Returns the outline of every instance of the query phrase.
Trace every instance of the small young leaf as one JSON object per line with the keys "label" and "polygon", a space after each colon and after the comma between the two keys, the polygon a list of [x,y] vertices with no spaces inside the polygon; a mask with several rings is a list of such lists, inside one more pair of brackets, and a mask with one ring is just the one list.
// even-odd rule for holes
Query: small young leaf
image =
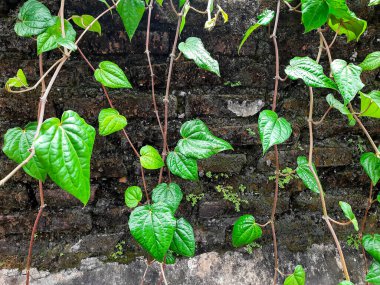
{"label": "small young leaf", "polygon": [[180,29],[180,34],[181,34],[185,26],[186,22],[186,17],[191,6],[189,5],[191,4],[187,4],[184,6],[183,13],[181,20]]}
{"label": "small young leaf", "polygon": [[376,285],[380,285],[380,262],[374,261],[373,261],[370,267],[367,275],[365,281],[371,284]]}
{"label": "small young leaf", "polygon": [[127,124],[127,121],[125,117],[119,114],[120,113],[116,110],[111,108],[106,108],[108,109],[102,109],[100,113],[98,118],[99,124],[99,134],[102,136],[106,136],[119,131],[123,129]]}
{"label": "small young leaf", "polygon": [[263,150],[263,154],[265,154],[269,148],[275,145],[280,144],[286,141],[290,136],[292,132],[291,125],[283,118],[278,118],[278,115],[274,112],[270,110],[265,110],[260,113],[258,123],[260,138],[262,144]]}
{"label": "small young leaf", "polygon": [[376,90],[375,90],[373,91],[372,91],[368,94],[363,93],[359,91],[361,102],[361,112],[360,116],[371,117],[376,118],[380,118],[380,91]]}
{"label": "small young leaf", "polygon": [[347,65],[347,61],[337,59],[332,62],[331,67],[332,73],[339,89],[340,94],[341,94],[344,100],[344,105],[346,105],[353,100],[356,95],[364,86],[361,80],[360,75],[362,70],[361,67],[355,65],[351,63]]}
{"label": "small young leaf", "polygon": [[167,165],[171,173],[184,179],[194,181],[198,180],[198,169],[197,162],[195,159],[187,157],[181,153],[180,153],[178,149],[176,147],[175,151],[169,153],[166,160]]}
{"label": "small young leaf", "polygon": [[[84,29],[85,29],[91,25],[91,24],[95,19],[93,16],[89,15],[80,15],[82,16],[77,15],[73,15],[71,18],[76,25]],[[96,20],[93,24],[88,30],[89,31],[95,32],[101,35],[101,26],[98,20]]]}
{"label": "small young leaf", "polygon": [[352,223],[356,231],[360,230],[359,229],[358,224],[358,222],[353,212],[351,207],[348,203],[341,201],[340,200],[339,204],[346,218],[348,218]]}
{"label": "small young leaf", "polygon": [[290,60],[290,65],[286,66],[285,72],[289,78],[293,80],[302,79],[306,85],[311,87],[318,88],[328,88],[333,89],[338,91],[337,86],[334,81],[333,81],[324,74],[322,66],[312,59],[308,57],[296,57]]}
{"label": "small young leaf", "polygon": [[5,86],[7,90],[10,90],[10,87],[14,87],[18,88],[23,87],[28,87],[28,85],[26,77],[22,69],[18,69],[16,77],[11,78],[6,82]]}
{"label": "small young leaf", "polygon": [[368,6],[372,6],[379,5],[380,4],[380,0],[370,0],[369,4],[368,5]]}
{"label": "small young leaf", "polygon": [[[309,167],[307,158],[304,156],[299,156],[297,159],[298,168],[297,166],[296,171],[297,174],[301,179],[307,188],[316,193],[319,193],[319,190],[317,182],[312,172]],[[317,173],[314,163],[313,166],[315,173]]]}
{"label": "small young leaf", "polygon": [[328,94],[326,98],[326,100],[331,107],[336,109],[341,113],[344,115],[346,115],[349,121],[349,125],[353,126],[354,124],[355,126],[356,121],[348,108],[333,96],[332,94]]}
{"label": "small young leaf", "polygon": [[363,246],[366,251],[378,262],[380,262],[380,234],[375,234],[373,235],[367,234],[363,236],[362,241]]}
{"label": "small young leaf", "polygon": [[172,265],[176,263],[176,258],[173,253],[173,251],[169,250],[168,251],[165,258],[165,263],[168,265]]}
{"label": "small young leaf", "polygon": [[355,284],[349,281],[346,280],[341,282],[337,285],[355,285]]}
{"label": "small young leaf", "polygon": [[193,229],[189,222],[184,219],[185,218],[181,218],[177,220],[176,228],[170,248],[172,251],[178,254],[186,257],[190,257],[194,256],[195,252],[195,241]]}
{"label": "small young leaf", "polygon": [[130,208],[135,208],[139,203],[142,199],[142,192],[140,187],[136,186],[131,186],[130,188],[129,186],[125,192],[125,204]]}
{"label": "small young leaf", "polygon": [[324,0],[303,0],[301,1],[302,5],[302,21],[305,28],[305,33],[306,33],[312,30],[320,28],[320,27],[326,23],[328,18],[329,12],[329,7],[326,1]]}
{"label": "small young leaf", "polygon": [[360,162],[365,171],[373,183],[375,185],[376,185],[380,178],[380,158],[378,157],[373,153],[365,153],[360,157]]}
{"label": "small young leaf", "polygon": [[255,218],[251,215],[244,215],[240,217],[239,217],[237,221],[234,223],[232,234],[232,243],[234,247],[239,247],[250,244],[251,243],[262,236],[262,228],[255,223]]}
{"label": "small young leaf", "polygon": [[154,188],[152,192],[152,201],[156,203],[158,202],[162,202],[167,204],[167,206],[171,208],[174,214],[178,207],[183,197],[183,194],[179,186],[175,183],[165,184],[167,183],[161,183]]}
{"label": "small young leaf", "polygon": [[165,165],[160,154],[159,153],[155,148],[149,145],[146,145],[140,149],[140,162],[143,168],[152,170],[157,169],[159,169]]}
{"label": "small young leaf", "polygon": [[374,70],[380,67],[380,51],[375,51],[377,52],[373,52],[367,55],[363,62],[360,64],[359,65],[362,69],[363,71],[367,71]]}
{"label": "small young leaf", "polygon": [[126,76],[120,67],[116,64],[112,62],[108,61],[104,61],[99,64],[99,68],[95,70],[95,71],[94,75],[96,80],[102,84],[107,87],[114,88],[132,88],[132,87]]}
{"label": "small young leaf", "polygon": [[123,22],[126,31],[130,40],[131,41],[137,29],[145,11],[145,5],[144,1],[140,0],[121,0],[118,5],[117,7],[117,11],[119,14]]}
{"label": "small young leaf", "polygon": [[304,285],[305,283],[305,279],[306,275],[304,270],[302,266],[301,265],[297,265],[293,273],[286,278],[284,282],[284,285]]}
{"label": "small young leaf", "polygon": [[227,23],[229,19],[229,17],[227,13],[218,5],[217,4],[218,10],[222,15],[222,16],[224,23]]}
{"label": "small young leaf", "polygon": [[219,64],[216,60],[212,58],[210,54],[205,48],[200,38],[193,37],[189,37],[185,42],[181,42],[178,47],[179,49],[184,55],[187,59],[194,60],[197,66],[205,70],[210,71],[220,76]]}

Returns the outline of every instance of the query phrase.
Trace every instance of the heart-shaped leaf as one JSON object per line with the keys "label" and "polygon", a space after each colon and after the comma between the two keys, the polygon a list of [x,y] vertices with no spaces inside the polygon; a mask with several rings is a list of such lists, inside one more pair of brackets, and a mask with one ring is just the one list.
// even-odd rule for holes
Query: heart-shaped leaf
{"label": "heart-shaped leaf", "polygon": [[345,105],[335,98],[332,94],[328,94],[326,98],[326,100],[331,107],[336,109],[341,113],[344,115],[346,115],[349,121],[349,125],[353,126],[354,124],[355,126],[356,121],[350,111]]}
{"label": "heart-shaped leaf", "polygon": [[169,248],[173,238],[176,227],[176,220],[173,215],[172,210],[165,204],[160,202],[150,205],[141,206],[134,209],[130,216],[128,223],[131,234],[140,245],[155,259],[160,262],[162,262]]}
{"label": "heart-shaped leaf", "polygon": [[365,281],[371,284],[376,285],[380,285],[380,263],[374,260],[370,267],[367,275]]}
{"label": "heart-shaped leaf", "polygon": [[192,158],[197,159],[201,159],[208,158],[213,155],[225,150],[229,150],[233,149],[231,145],[227,142],[222,139],[218,138],[211,133],[206,125],[199,119],[188,121],[182,125],[180,132],[183,138],[178,142],[177,147],[179,151],[186,156]]}
{"label": "heart-shaped leaf", "polygon": [[261,227],[256,224],[255,221],[254,217],[251,215],[242,215],[244,216],[239,217],[237,221],[234,224],[232,234],[232,243],[234,247],[239,247],[250,244],[251,243],[262,236],[262,231]]}
{"label": "heart-shaped leaf", "polygon": [[380,67],[380,51],[375,51],[377,52],[373,52],[367,55],[364,61],[360,64],[359,65],[362,69],[363,71],[367,71],[374,70]]}
{"label": "heart-shaped leaf", "polygon": [[94,77],[95,75],[95,79],[103,85],[107,87],[114,88],[132,88],[132,86],[128,80],[128,79],[120,67],[116,64],[112,62],[108,61],[104,61],[99,64],[99,68],[95,70]]}
{"label": "heart-shaped leaf", "polygon": [[5,85],[6,90],[10,90],[10,87],[14,87],[18,88],[23,87],[28,87],[28,85],[26,77],[22,69],[18,69],[16,77],[10,78],[7,81]]}
{"label": "heart-shaped leaf", "polygon": [[86,205],[90,197],[90,163],[92,151],[96,133],[94,128],[86,123],[78,114],[72,111],[67,111],[63,113],[61,120],[57,118],[52,118],[45,121],[42,126],[40,134],[35,143],[35,151],[44,168],[48,170],[49,177],[60,187],[77,198]]}
{"label": "heart-shaped leaf", "polygon": [[158,203],[156,202],[161,202],[166,203],[172,210],[174,214],[183,198],[183,194],[178,184],[174,183],[168,183],[170,184],[162,183],[161,183],[154,188],[152,192],[152,198],[153,202]]}
{"label": "heart-shaped leaf", "polygon": [[[339,35],[345,34],[347,38],[347,42],[354,40],[358,41],[363,33],[364,33],[367,27],[367,22],[359,18],[352,11],[348,10],[344,12],[344,17],[340,16],[330,15],[329,18],[328,23],[331,29]],[[328,0],[329,3],[335,2],[336,3],[341,3],[344,1]]]}
{"label": "heart-shaped leaf", "polygon": [[360,162],[365,171],[375,186],[377,184],[380,178],[380,158],[378,157],[373,153],[365,153],[360,157]]}
{"label": "heart-shaped leaf", "polygon": [[[76,25],[84,29],[85,29],[91,25],[91,24],[95,19],[93,16],[89,15],[83,15],[79,16],[77,15],[73,15],[71,18]],[[96,20],[88,30],[89,31],[95,32],[101,35],[101,26],[98,20]]]}
{"label": "heart-shaped leaf", "polygon": [[342,96],[344,100],[344,105],[346,105],[353,100],[356,95],[364,86],[361,80],[360,75],[362,70],[361,67],[355,65],[351,63],[347,65],[346,61],[339,59],[337,59],[332,62],[331,67],[332,73],[339,89],[339,91]]}
{"label": "heart-shaped leaf", "polygon": [[187,59],[194,60],[197,66],[205,70],[210,71],[220,76],[219,65],[218,61],[212,58],[209,52],[205,48],[200,38],[193,37],[189,37],[186,41],[179,44],[178,48],[184,55]]}
{"label": "heart-shaped leaf", "polygon": [[181,218],[177,220],[176,228],[170,248],[172,251],[178,254],[183,256],[190,257],[194,256],[195,252],[195,241],[193,229],[189,222],[184,219],[185,218]]}
{"label": "heart-shaped leaf", "polygon": [[[319,193],[319,190],[317,182],[312,172],[309,167],[307,158],[304,156],[299,156],[297,159],[298,168],[297,166],[296,171],[297,174],[301,179],[307,188],[316,193]],[[317,173],[314,163],[313,166],[315,173]]]}
{"label": "heart-shaped leaf", "polygon": [[361,102],[361,112],[360,116],[372,117],[375,118],[380,118],[380,91],[376,90],[374,90],[367,94],[360,92],[359,91]]}
{"label": "heart-shaped leaf", "polygon": [[117,11],[119,14],[121,18],[124,25],[126,31],[130,40],[131,41],[137,29],[145,11],[145,5],[144,1],[140,0],[121,0],[117,6]]}
{"label": "heart-shaped leaf", "polygon": [[348,218],[352,223],[356,231],[360,230],[359,229],[358,224],[358,222],[353,212],[351,207],[348,203],[341,201],[340,200],[339,204],[346,218]]}
{"label": "heart-shaped leaf", "polygon": [[363,246],[366,251],[378,262],[380,262],[380,234],[375,234],[373,235],[367,234],[363,236],[362,241]]}
{"label": "heart-shaped leaf", "polygon": [[178,151],[178,149],[175,149],[175,151],[169,153],[166,160],[167,165],[171,173],[184,179],[194,181],[198,180],[198,169],[197,162],[195,159],[187,157]]}
{"label": "heart-shaped leaf", "polygon": [[117,110],[110,108],[106,109],[102,109],[100,113],[98,118],[99,124],[99,134],[102,136],[106,136],[119,131],[123,129],[127,124],[127,121],[125,117],[119,114]]}
{"label": "heart-shaped leaf", "polygon": [[[37,122],[33,122],[26,125],[24,129],[18,128],[13,128],[7,131],[4,137],[4,141],[3,152],[12,160],[19,164],[25,160],[30,154],[29,150],[31,147],[33,142],[37,127]],[[38,180],[45,181],[47,175],[47,171],[39,160],[38,156],[34,156],[23,168],[26,173],[34,178]]]}
{"label": "heart-shaped leaf", "polygon": [[302,21],[305,28],[306,33],[312,30],[319,28],[326,23],[328,18],[329,12],[329,7],[326,1],[324,0],[303,0],[301,1],[302,5]]}
{"label": "heart-shaped leaf", "polygon": [[125,192],[125,204],[130,208],[135,208],[139,203],[142,199],[142,192],[140,187],[136,186],[131,186],[130,188],[129,186]]}
{"label": "heart-shaped leaf", "polygon": [[285,285],[304,285],[306,276],[305,272],[302,266],[301,265],[297,265],[295,268],[294,272],[285,279],[284,284]]}
{"label": "heart-shaped leaf", "polygon": [[160,154],[159,153],[155,148],[149,145],[146,145],[140,149],[140,162],[142,166],[146,169],[155,170],[153,169],[158,169],[164,166],[165,165]]}
{"label": "heart-shaped leaf", "polygon": [[285,72],[289,78],[293,80],[302,79],[306,85],[311,87],[318,88],[328,88],[332,89],[337,90],[337,86],[334,81],[333,81],[324,74],[322,66],[312,59],[308,57],[296,57],[290,60],[290,65],[286,66]]}
{"label": "heart-shaped leaf", "polygon": [[265,110],[260,113],[259,117],[258,124],[260,139],[262,143],[263,150],[263,154],[265,154],[269,148],[275,145],[280,144],[286,141],[290,136],[292,132],[291,125],[283,118],[278,118],[278,115],[274,112],[270,110]]}

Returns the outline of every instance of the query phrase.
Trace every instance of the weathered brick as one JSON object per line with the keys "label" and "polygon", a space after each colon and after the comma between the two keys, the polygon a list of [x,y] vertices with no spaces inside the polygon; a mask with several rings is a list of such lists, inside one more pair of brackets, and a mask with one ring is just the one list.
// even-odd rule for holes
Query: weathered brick
{"label": "weathered brick", "polygon": [[205,160],[200,160],[200,169],[204,170],[204,172],[208,171],[220,173],[240,173],[247,161],[246,155],[242,154],[219,154],[211,157]]}

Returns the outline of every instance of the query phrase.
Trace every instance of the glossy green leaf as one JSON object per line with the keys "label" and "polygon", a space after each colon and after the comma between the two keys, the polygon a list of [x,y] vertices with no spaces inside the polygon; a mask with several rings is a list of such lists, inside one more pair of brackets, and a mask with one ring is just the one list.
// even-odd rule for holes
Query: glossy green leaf
{"label": "glossy green leaf", "polygon": [[179,141],[177,145],[178,151],[187,157],[198,159],[204,159],[209,157],[222,151],[229,150],[233,149],[231,145],[227,142],[222,139],[218,138],[211,133],[205,123],[198,119],[194,120],[188,121],[182,125],[180,132],[183,138]]}
{"label": "glossy green leaf", "polygon": [[[4,141],[3,152],[12,160],[19,164],[25,160],[30,154],[29,150],[32,145],[37,127],[37,122],[33,122],[26,125],[24,129],[18,128],[18,127],[10,129],[7,131],[4,137]],[[23,168],[26,173],[34,178],[38,180],[45,181],[47,175],[47,171],[39,160],[38,156],[34,156]]]}
{"label": "glossy green leaf", "polygon": [[378,157],[373,153],[365,153],[360,157],[360,162],[365,171],[375,186],[377,184],[380,178],[380,158]]}
{"label": "glossy green leaf", "polygon": [[[297,166],[296,171],[297,174],[301,179],[307,188],[316,193],[319,193],[319,190],[317,182],[312,172],[309,167],[307,158],[304,156],[299,156],[297,159],[298,168]],[[315,173],[317,173],[314,163],[313,166]]]}
{"label": "glossy green leaf", "polygon": [[[62,45],[62,46],[69,47],[71,46],[71,49],[73,49],[76,36],[76,33],[71,24],[66,19],[64,23],[65,29],[65,38],[62,37],[61,22],[60,17],[54,17],[55,23],[44,32],[37,37],[37,53],[40,54],[57,48]],[[69,46],[69,42],[71,43]]]}
{"label": "glossy green leaf", "polygon": [[376,285],[380,285],[380,262],[374,261],[373,261],[370,267],[367,275],[365,281],[371,284]]}
{"label": "glossy green leaf", "polygon": [[348,218],[352,223],[356,231],[360,230],[359,229],[358,224],[358,222],[353,212],[351,207],[348,203],[341,201],[340,200],[339,204],[346,218]]}
{"label": "glossy green leaf", "polygon": [[337,285],[353,285],[355,284],[349,281],[346,280],[341,282]]}
{"label": "glossy green leaf", "polygon": [[165,258],[165,263],[168,265],[172,265],[176,263],[176,258],[173,253],[173,251],[169,250],[168,251]]}
{"label": "glossy green leaf", "polygon": [[275,145],[280,144],[286,141],[291,136],[292,130],[290,123],[286,119],[282,118],[278,118],[278,115],[274,112],[270,110],[265,110],[260,113],[259,117],[258,124],[260,139],[262,143],[263,150],[263,154],[265,154],[269,148]]}
{"label": "glossy green leaf", "polygon": [[189,37],[186,41],[179,44],[178,49],[183,53],[186,58],[194,61],[197,66],[205,70],[210,71],[220,76],[219,64],[216,60],[212,58],[210,54],[205,48],[200,38],[193,37]]}
{"label": "glossy green leaf", "polygon": [[48,170],[49,177],[60,187],[78,199],[86,205],[90,197],[90,163],[92,151],[96,133],[94,128],[86,123],[78,114],[72,111],[67,111],[63,113],[61,120],[57,118],[52,118],[45,121],[42,126],[40,134],[35,143],[35,151],[44,168]]}
{"label": "glossy green leaf", "polygon": [[34,0],[29,0],[24,3],[20,10],[18,14],[18,18],[19,22],[17,22],[14,29],[17,35],[24,37],[29,37],[43,33],[47,28],[53,25],[55,21],[47,7],[38,1]]}
{"label": "glossy green leaf", "polygon": [[380,118],[380,91],[376,90],[374,90],[367,94],[360,92],[359,91],[361,102],[361,112],[360,116],[371,117],[376,118]]}
{"label": "glossy green leaf", "polygon": [[140,162],[143,168],[153,170],[155,169],[159,169],[165,165],[160,154],[159,153],[155,148],[149,145],[146,145],[140,149]]}
{"label": "glossy green leaf", "polygon": [[181,218],[177,220],[176,228],[170,248],[172,251],[178,254],[186,257],[190,257],[194,256],[195,252],[195,241],[193,229],[189,222],[184,219],[185,218]]}
{"label": "glossy green leaf", "polygon": [[179,0],[179,6],[180,8],[185,4],[187,0]]}
{"label": "glossy green leaf", "polygon": [[152,194],[152,199],[154,203],[161,202],[166,203],[168,207],[170,207],[174,214],[177,209],[183,197],[183,194],[178,184],[174,183],[168,183],[170,184],[162,183],[161,183],[154,188]]}
{"label": "glossy green leaf", "polygon": [[251,34],[258,28],[261,26],[267,26],[273,19],[275,15],[275,12],[271,10],[265,10],[265,11],[261,13],[258,17],[258,22],[254,24],[250,27],[248,29],[244,35],[239,46],[238,50],[238,54],[239,54],[242,47]]}
{"label": "glossy green leaf", "polygon": [[28,83],[25,75],[22,69],[19,69],[17,72],[16,77],[9,78],[6,83],[5,86],[5,87],[8,91],[12,87],[20,88],[21,87],[28,87]]}
{"label": "glossy green leaf", "polygon": [[301,265],[297,265],[295,268],[294,272],[285,279],[284,284],[285,285],[305,285],[305,281],[306,275],[304,270],[302,266]]}
{"label": "glossy green leaf", "polygon": [[169,153],[166,160],[167,165],[171,173],[184,179],[194,181],[198,180],[198,169],[197,162],[195,159],[187,157],[178,151],[177,147],[174,152],[169,152]]}
{"label": "glossy green leaf", "polygon": [[239,247],[250,244],[251,243],[256,240],[262,236],[262,228],[255,223],[255,218],[251,215],[244,215],[240,217],[239,217],[237,221],[234,223],[232,234],[232,243],[234,247]]}
{"label": "glossy green leaf", "polygon": [[150,205],[141,206],[134,209],[130,216],[128,223],[132,235],[139,244],[155,259],[160,262],[163,261],[172,241],[176,227],[176,221],[170,208],[165,204],[160,202]]}
{"label": "glossy green leaf", "polygon": [[186,24],[186,19],[188,12],[189,11],[191,6],[189,5],[191,4],[186,4],[183,9],[183,12],[181,20],[180,29],[180,34],[181,34]]}
{"label": "glossy green leaf", "polygon": [[347,42],[354,40],[358,41],[363,33],[364,33],[367,27],[367,22],[359,18],[352,11],[348,11],[346,15],[342,18],[334,16],[335,15],[330,15],[328,22],[331,29],[336,32],[340,35],[345,34],[347,38]]}
{"label": "glossy green leaf", "polygon": [[329,12],[329,7],[326,1],[324,0],[301,0],[302,6],[302,21],[305,28],[306,33],[312,30],[319,28],[326,23],[328,18]]}
{"label": "glossy green leaf", "polygon": [[66,38],[59,37],[58,36],[57,41],[58,46],[61,46],[68,49],[69,50],[73,51],[77,50],[77,48],[76,44],[72,41]]}
{"label": "glossy green leaf", "polygon": [[331,107],[336,109],[341,113],[344,115],[346,115],[349,121],[349,125],[353,126],[354,124],[355,126],[356,121],[348,108],[342,103],[338,100],[331,94],[329,94],[328,96],[327,94],[326,100]]}
{"label": "glossy green leaf", "polygon": [[380,262],[380,234],[376,234],[370,235],[371,234],[367,234],[363,236],[362,241],[363,246],[366,251],[378,262]]}
{"label": "glossy green leaf", "polygon": [[[91,27],[87,30],[90,31],[95,32],[101,35],[101,26],[98,20],[97,19],[94,23],[95,18],[93,16],[84,14],[86,15],[84,15],[78,16],[80,15],[74,15],[71,17],[74,23],[78,26],[84,29],[85,29],[90,26]],[[91,23],[94,22],[93,24]]]}
{"label": "glossy green leaf", "polygon": [[311,87],[318,88],[328,88],[332,89],[337,90],[337,86],[334,81],[333,81],[324,74],[322,66],[312,59],[308,57],[296,57],[290,60],[290,65],[286,66],[285,72],[289,78],[293,80],[302,79],[306,85]]}
{"label": "glossy green leaf", "polygon": [[141,188],[137,186],[131,186],[130,188],[129,186],[125,192],[125,204],[130,208],[135,208],[139,203],[142,199],[142,195],[143,196]]}
{"label": "glossy green leaf", "polygon": [[103,85],[107,87],[114,88],[132,88],[132,87],[126,76],[121,68],[116,64],[112,62],[108,61],[104,61],[99,64],[99,68],[95,70],[94,77],[95,75],[95,79]]}
{"label": "glossy green leaf", "polygon": [[121,18],[128,36],[130,40],[131,41],[137,29],[145,11],[145,5],[144,1],[140,0],[121,0],[117,7],[117,11],[119,14]]}
{"label": "glossy green leaf", "polygon": [[99,134],[102,136],[106,136],[119,131],[123,129],[127,124],[127,121],[125,117],[119,114],[120,113],[116,110],[111,108],[106,108],[108,109],[102,109],[100,113],[98,118],[99,126]]}
{"label": "glossy green leaf", "polygon": [[337,59],[332,62],[331,67],[332,73],[337,84],[339,91],[342,96],[344,100],[344,105],[346,105],[353,100],[356,95],[364,86],[361,80],[360,75],[362,70],[361,67],[353,65],[352,63],[348,64],[345,60]]}
{"label": "glossy green leaf", "polygon": [[380,67],[380,51],[375,51],[377,52],[373,52],[367,55],[363,62],[360,64],[359,65],[362,69],[364,71],[374,70]]}
{"label": "glossy green leaf", "polygon": [[380,0],[370,0],[368,6],[372,6],[379,5],[380,4]]}

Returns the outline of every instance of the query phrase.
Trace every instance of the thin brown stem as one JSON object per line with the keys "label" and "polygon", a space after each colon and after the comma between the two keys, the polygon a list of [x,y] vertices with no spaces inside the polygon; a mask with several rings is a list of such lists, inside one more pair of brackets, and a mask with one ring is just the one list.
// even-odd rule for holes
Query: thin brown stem
{"label": "thin brown stem", "polygon": [[164,268],[164,264],[162,263],[161,262],[160,266],[163,279],[165,285],[168,285],[165,274]]}
{"label": "thin brown stem", "polygon": [[146,267],[146,268],[143,275],[140,285],[144,285],[144,281],[149,267],[149,265],[147,262]]}
{"label": "thin brown stem", "polygon": [[351,221],[341,222],[335,220],[330,217],[328,217],[329,220],[335,224],[342,226],[346,226],[352,224],[352,223]]}
{"label": "thin brown stem", "polygon": [[262,228],[263,228],[272,223],[272,221],[270,220],[264,224],[263,224],[255,223]]}
{"label": "thin brown stem", "polygon": [[319,125],[322,124],[325,119],[329,113],[333,108],[330,106],[326,111],[325,113],[319,121],[313,121],[314,126],[315,125]]}

